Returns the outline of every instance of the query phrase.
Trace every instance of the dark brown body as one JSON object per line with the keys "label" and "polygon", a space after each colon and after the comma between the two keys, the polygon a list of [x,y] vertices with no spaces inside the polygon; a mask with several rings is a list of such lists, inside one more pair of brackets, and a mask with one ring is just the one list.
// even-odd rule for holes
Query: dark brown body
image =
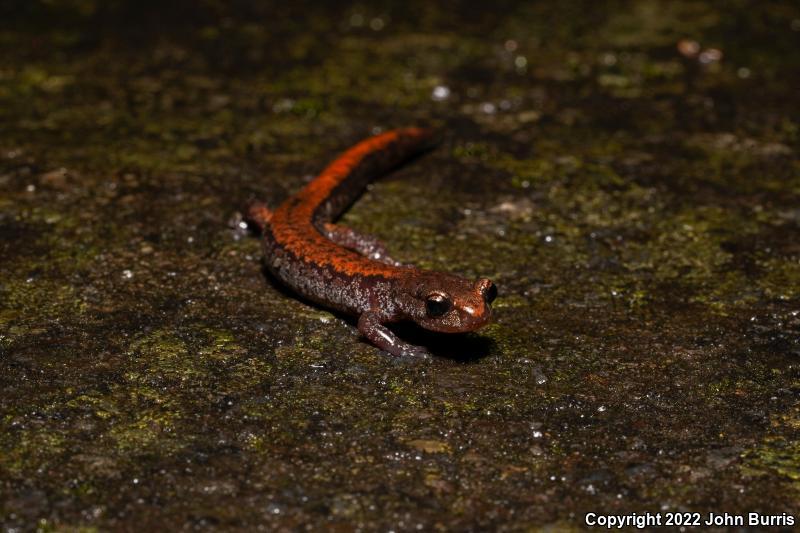
{"label": "dark brown body", "polygon": [[425,349],[399,341],[383,324],[400,320],[412,320],[429,329],[446,332],[472,331],[488,322],[491,314],[490,303],[497,291],[487,278],[472,282],[458,276],[401,265],[388,256],[384,246],[374,238],[360,234],[351,229],[331,224],[362,192],[369,182],[409,158],[431,147],[433,138],[430,130],[415,128],[389,131],[363,141],[341,155],[307,186],[272,212],[260,203],[250,207],[249,216],[261,229],[267,267],[274,276],[303,296],[324,306],[359,316],[359,330],[376,345],[396,355],[426,355]]}

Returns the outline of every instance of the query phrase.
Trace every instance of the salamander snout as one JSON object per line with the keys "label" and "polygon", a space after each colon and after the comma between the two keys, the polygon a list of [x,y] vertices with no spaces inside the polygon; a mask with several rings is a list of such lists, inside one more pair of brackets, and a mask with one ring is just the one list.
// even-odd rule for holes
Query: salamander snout
{"label": "salamander snout", "polygon": [[482,278],[474,282],[458,277],[439,278],[436,284],[427,285],[421,292],[420,297],[424,302],[424,309],[417,321],[421,326],[431,330],[451,333],[473,331],[487,324],[491,319],[491,304],[497,296],[496,286],[488,278]]}

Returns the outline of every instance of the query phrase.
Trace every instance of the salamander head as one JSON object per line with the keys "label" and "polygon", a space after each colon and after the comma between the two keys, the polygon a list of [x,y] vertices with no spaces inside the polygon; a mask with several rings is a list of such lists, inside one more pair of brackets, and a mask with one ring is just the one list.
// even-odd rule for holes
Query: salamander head
{"label": "salamander head", "polygon": [[416,271],[406,282],[407,295],[412,297],[404,299],[404,310],[408,317],[424,328],[435,331],[451,333],[473,331],[487,324],[491,318],[491,304],[497,296],[496,286],[487,278],[471,281],[461,277],[438,272],[426,272]]}

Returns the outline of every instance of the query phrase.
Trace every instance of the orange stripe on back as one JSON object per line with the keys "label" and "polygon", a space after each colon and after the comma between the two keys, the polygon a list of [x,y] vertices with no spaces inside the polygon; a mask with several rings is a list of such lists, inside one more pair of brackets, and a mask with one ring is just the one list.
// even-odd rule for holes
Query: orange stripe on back
{"label": "orange stripe on back", "polygon": [[357,253],[342,247],[329,240],[318,231],[313,222],[316,210],[328,200],[337,187],[353,175],[353,172],[368,155],[385,150],[403,137],[407,137],[409,141],[418,140],[430,137],[430,131],[420,128],[408,128],[389,131],[362,141],[346,151],[327,166],[320,175],[294,196],[285,202],[273,213],[269,225],[276,243],[302,260],[321,266],[327,266],[348,275],[374,275],[393,278],[410,267],[395,267],[371,260]]}

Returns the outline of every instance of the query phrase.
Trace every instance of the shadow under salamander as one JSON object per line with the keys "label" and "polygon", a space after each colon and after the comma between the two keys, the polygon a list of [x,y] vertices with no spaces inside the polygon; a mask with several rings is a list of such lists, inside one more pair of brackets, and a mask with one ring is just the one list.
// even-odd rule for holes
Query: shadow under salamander
{"label": "shadow under salamander", "polygon": [[460,363],[471,363],[476,362],[488,356],[494,347],[495,343],[493,339],[483,336],[479,332],[461,333],[441,333],[427,330],[411,322],[402,322],[395,324],[390,324],[389,328],[402,339],[413,344],[424,346],[435,356],[448,358]]}

